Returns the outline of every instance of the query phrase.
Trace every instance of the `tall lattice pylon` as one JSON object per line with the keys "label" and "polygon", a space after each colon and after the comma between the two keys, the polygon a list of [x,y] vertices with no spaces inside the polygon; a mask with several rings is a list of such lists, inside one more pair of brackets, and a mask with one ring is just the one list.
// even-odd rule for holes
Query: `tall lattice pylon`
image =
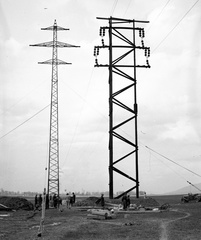
{"label": "tall lattice pylon", "polygon": [[58,65],[65,64],[71,64],[58,59],[58,47],[62,48],[67,47],[80,47],[78,46],[72,45],[65,43],[57,41],[57,31],[68,30],[70,29],[57,26],[56,19],[54,25],[46,28],[41,28],[41,30],[48,30],[53,31],[53,41],[37,44],[31,45],[29,46],[48,47],[52,47],[52,59],[43,62],[39,62],[39,64],[48,64],[52,65],[51,91],[51,99],[50,120],[50,124],[49,147],[49,152],[48,175],[48,180],[47,193],[51,195],[55,194],[59,195],[60,191],[59,190],[59,137],[58,114]]}
{"label": "tall lattice pylon", "polygon": [[[138,143],[137,120],[138,113],[137,100],[137,93],[136,89],[137,84],[136,69],[139,68],[150,68],[148,59],[150,55],[150,48],[144,46],[144,28],[138,27],[135,24],[141,24],[148,23],[148,21],[140,21],[132,19],[123,19],[111,17],[109,18],[96,18],[109,21],[109,26],[100,27],[100,35],[102,38],[102,46],[95,46],[94,50],[95,62],[95,67],[107,67],[109,70],[109,196],[112,200],[114,191],[114,172],[130,180],[132,184],[131,188],[125,191],[115,198],[120,198],[125,193],[127,193],[135,189],[136,191],[136,197],[139,197],[139,182],[138,159]],[[109,50],[109,64],[99,64],[98,60],[99,50],[105,48]],[[136,64],[136,57],[137,55],[136,50],[144,50],[144,54],[146,58],[146,65],[142,65]],[[130,171],[133,167],[135,171],[135,176],[131,176],[122,168],[122,162],[127,163],[130,158],[133,164],[128,167]],[[106,30],[108,31],[109,43],[105,45],[104,38]],[[141,40],[140,46],[136,44],[136,32],[138,32]],[[134,133],[134,137],[126,133],[129,131]],[[121,112],[121,115],[115,116],[115,112]],[[122,185],[119,181],[117,185]]]}

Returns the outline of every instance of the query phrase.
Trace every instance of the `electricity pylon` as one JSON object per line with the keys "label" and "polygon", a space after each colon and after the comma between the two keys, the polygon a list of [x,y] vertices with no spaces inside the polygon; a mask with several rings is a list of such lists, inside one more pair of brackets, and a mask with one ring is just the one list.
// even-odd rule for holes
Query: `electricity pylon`
{"label": "electricity pylon", "polygon": [[41,28],[41,30],[48,30],[53,31],[53,41],[36,44],[29,46],[48,47],[52,47],[52,59],[42,62],[37,62],[40,64],[48,64],[52,65],[51,91],[51,97],[50,120],[50,124],[49,147],[49,153],[48,174],[48,180],[47,193],[51,195],[55,194],[59,195],[60,191],[59,190],[59,137],[58,114],[58,65],[72,64],[58,59],[58,47],[62,48],[67,47],[80,47],[73,45],[57,41],[57,31],[70,30],[59,26],[58,27],[55,19],[54,25],[46,28]]}
{"label": "electricity pylon", "polygon": [[[150,55],[150,48],[144,46],[144,28],[136,27],[136,23],[139,24],[148,23],[148,21],[142,21],[109,17],[111,18],[96,18],[109,21],[109,26],[100,27],[100,35],[102,38],[102,46],[94,46],[95,67],[108,67],[109,71],[109,196],[112,200],[114,188],[113,171],[134,182],[134,186],[115,198],[119,198],[124,194],[136,189],[136,197],[139,198],[139,181],[138,158],[138,145],[137,122],[138,111],[136,86],[137,82],[136,73],[136,68],[150,68],[148,58]],[[135,177],[132,177],[125,172],[125,170],[119,170],[123,166],[118,167],[116,166],[131,157],[134,156]],[[109,50],[109,64],[99,64],[97,57],[99,54],[99,50],[105,48]],[[143,50],[146,58],[146,65],[136,65],[136,49]],[[127,125],[127,129],[131,127],[127,124],[132,123],[132,127],[131,132],[134,132],[134,139],[130,139],[130,136],[122,129]],[[122,110],[124,119],[119,120],[114,113],[114,106],[118,111]],[[108,30],[109,40],[109,45],[105,44],[103,37],[105,36],[105,30]],[[136,31],[138,31],[141,42],[139,46],[136,43]],[[132,98],[128,100],[128,97],[131,90],[132,94]],[[123,155],[118,149],[125,149]],[[121,80],[117,83],[118,77]],[[129,165],[129,170],[132,168]]]}

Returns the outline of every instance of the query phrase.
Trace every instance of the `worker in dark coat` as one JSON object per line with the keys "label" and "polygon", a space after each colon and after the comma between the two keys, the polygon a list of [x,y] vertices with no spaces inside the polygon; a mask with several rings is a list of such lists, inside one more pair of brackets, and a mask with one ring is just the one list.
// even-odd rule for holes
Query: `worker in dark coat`
{"label": "worker in dark coat", "polygon": [[127,210],[127,194],[125,193],[122,198],[123,209],[126,210]]}
{"label": "worker in dark coat", "polygon": [[73,203],[74,204],[76,200],[76,196],[74,192],[72,193]]}
{"label": "worker in dark coat", "polygon": [[45,201],[46,205],[46,209],[49,209],[49,194],[46,194],[46,203]]}
{"label": "worker in dark coat", "polygon": [[127,199],[127,208],[131,207],[130,206],[130,196],[128,194]]}
{"label": "worker in dark coat", "polygon": [[100,202],[103,209],[105,205],[104,195],[102,193],[101,195]]}
{"label": "worker in dark coat", "polygon": [[41,209],[42,206],[42,195],[40,193],[38,200],[38,204]]}
{"label": "worker in dark coat", "polygon": [[36,193],[35,198],[35,205],[34,203],[35,209],[38,209],[38,197]]}
{"label": "worker in dark coat", "polygon": [[57,197],[55,193],[53,196],[53,204],[54,208],[57,208]]}

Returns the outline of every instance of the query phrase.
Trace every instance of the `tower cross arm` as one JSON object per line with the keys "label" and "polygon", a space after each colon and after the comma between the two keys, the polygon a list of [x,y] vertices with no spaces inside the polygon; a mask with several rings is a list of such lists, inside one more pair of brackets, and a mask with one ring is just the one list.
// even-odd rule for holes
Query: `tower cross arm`
{"label": "tower cross arm", "polygon": [[48,41],[50,42],[46,42],[37,44],[32,44],[28,46],[46,47],[52,47],[54,46],[63,48],[64,47],[81,47],[79,46],[73,45],[66,43],[58,41],[55,42],[55,43],[52,41]]}
{"label": "tower cross arm", "polygon": [[49,42],[40,43],[36,44],[31,44],[28,46],[32,46],[43,47],[52,47],[53,45],[53,41],[49,41]]}
{"label": "tower cross arm", "polygon": [[45,28],[41,28],[41,30],[52,30],[52,32],[55,28],[57,31],[65,30],[69,30],[71,29],[61,27],[59,26],[52,26]]}
{"label": "tower cross arm", "polygon": [[58,41],[56,43],[57,47],[81,47],[79,46],[74,45],[66,43],[65,43]]}
{"label": "tower cross arm", "polygon": [[59,65],[63,65],[68,64],[69,65],[73,63],[69,63],[58,59],[55,61],[52,59],[49,60],[41,62],[37,62],[40,64],[48,64],[53,65],[54,64]]}

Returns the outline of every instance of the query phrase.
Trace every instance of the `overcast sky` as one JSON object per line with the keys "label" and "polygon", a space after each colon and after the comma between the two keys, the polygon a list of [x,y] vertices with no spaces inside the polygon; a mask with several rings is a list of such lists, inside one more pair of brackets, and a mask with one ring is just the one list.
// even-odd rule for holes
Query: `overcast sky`
{"label": "overcast sky", "polygon": [[[201,18],[201,1],[197,0],[55,0],[0,0],[0,143],[0,188],[16,191],[42,191],[47,181],[47,174],[46,169],[48,162],[49,122],[49,107],[45,108],[50,102],[51,66],[38,64],[38,62],[51,59],[53,49],[47,48],[28,47],[29,45],[52,40],[52,31],[41,31],[41,28],[52,26],[56,18],[58,26],[70,28],[70,31],[58,31],[58,40],[67,43],[81,46],[81,48],[58,49],[59,59],[73,64],[59,67],[59,122],[60,156],[60,191],[108,191],[108,155],[108,68],[94,68],[93,47],[102,43],[99,34],[99,26],[106,26],[109,22],[95,19],[98,17],[115,17],[151,21],[145,26],[145,45],[151,47],[150,69],[141,69],[137,71],[137,95],[139,112],[138,118],[139,154],[139,167],[140,189],[149,193],[163,193],[172,191],[187,185],[187,180],[193,183],[201,182],[199,177],[181,168],[145,147],[151,148],[183,166],[199,174],[201,173],[201,103],[201,34],[200,30]],[[114,191],[127,190],[133,184],[115,175],[115,182]],[[123,166],[124,171],[135,178],[133,163]],[[102,63],[108,63],[108,51],[103,49],[100,53]],[[121,112],[115,111],[115,117],[122,117]],[[126,134],[130,134],[133,130],[131,125]],[[25,123],[24,122],[40,111],[42,111]],[[108,42],[107,32],[104,40]]]}

